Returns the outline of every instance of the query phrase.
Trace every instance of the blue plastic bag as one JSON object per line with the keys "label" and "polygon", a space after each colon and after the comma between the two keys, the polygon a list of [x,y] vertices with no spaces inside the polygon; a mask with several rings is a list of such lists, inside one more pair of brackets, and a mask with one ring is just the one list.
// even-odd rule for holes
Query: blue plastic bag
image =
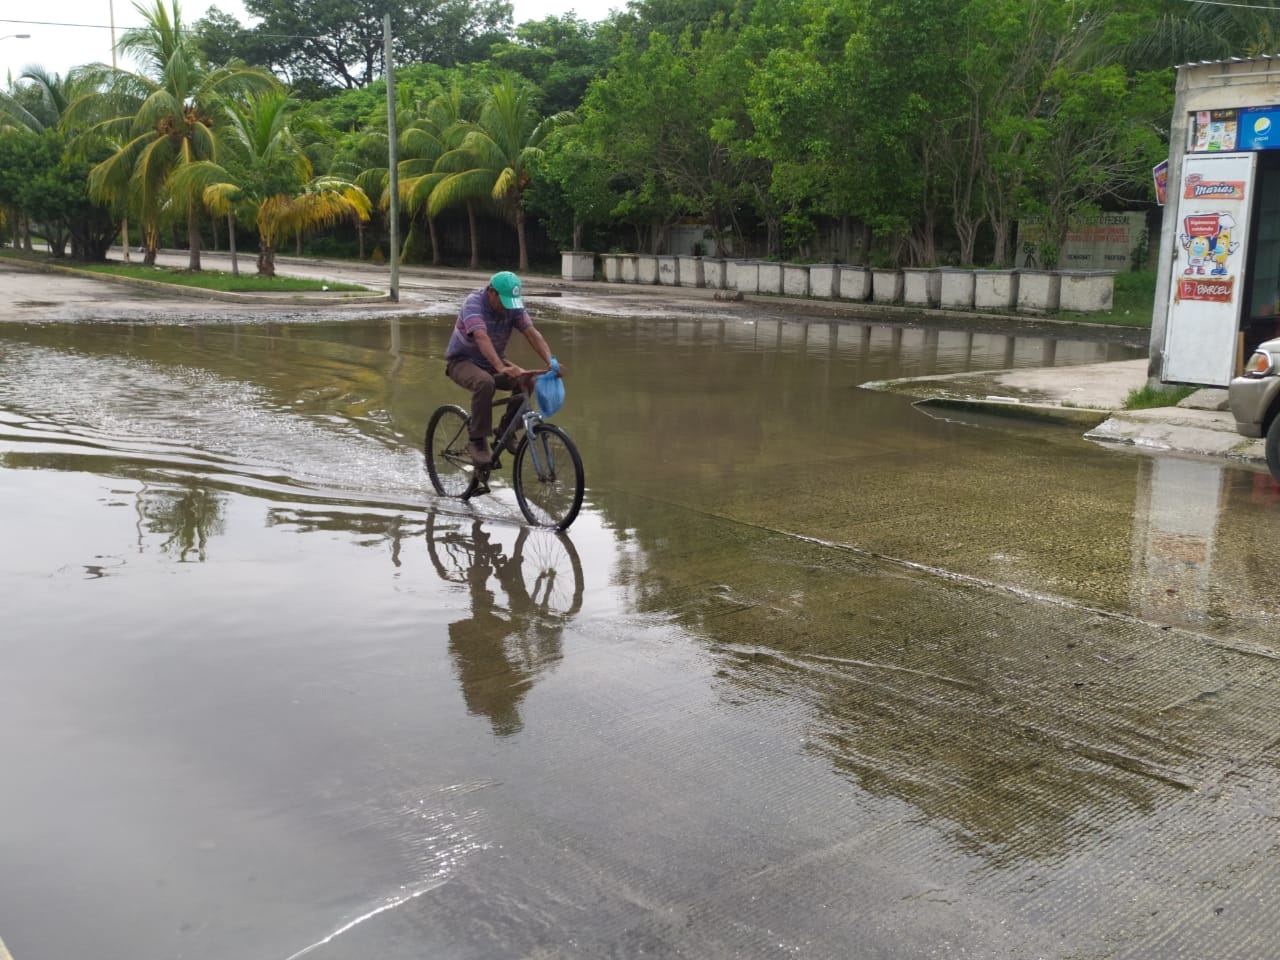
{"label": "blue plastic bag", "polygon": [[563,381],[559,373],[559,364],[555,357],[551,357],[550,369],[545,373],[537,377],[535,383],[535,393],[539,410],[544,417],[549,417],[555,414],[563,404],[565,393]]}

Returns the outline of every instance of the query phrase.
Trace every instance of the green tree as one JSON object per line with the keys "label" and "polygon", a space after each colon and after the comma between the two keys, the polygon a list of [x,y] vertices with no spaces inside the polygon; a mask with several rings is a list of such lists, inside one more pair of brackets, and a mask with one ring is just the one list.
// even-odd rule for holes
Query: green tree
{"label": "green tree", "polygon": [[55,257],[66,257],[68,243],[73,259],[103,261],[115,232],[115,224],[106,206],[89,201],[84,186],[89,164],[68,151],[66,137],[58,128],[51,128],[39,131],[8,128],[0,132],[0,206],[17,212],[16,221],[22,225],[24,244],[29,250],[31,234],[44,237]]}
{"label": "green tree", "polygon": [[225,118],[224,104],[228,99],[276,89],[279,82],[265,70],[236,63],[206,71],[193,37],[183,25],[177,0],[167,10],[162,0],[156,0],[154,7],[134,6],[146,21],[146,26],[124,32],[119,45],[122,52],[133,57],[142,69],[139,73],[103,68],[99,72],[105,92],[81,97],[68,112],[77,117],[106,112],[112,116],[93,125],[88,135],[118,144],[116,152],[93,168],[88,179],[91,197],[110,202],[125,200],[142,216],[147,263],[154,263],[161,214],[166,206],[186,219],[190,270],[200,271],[200,196],[170,191],[170,177],[181,164],[216,159],[217,145],[214,127]]}
{"label": "green tree", "polygon": [[311,163],[288,125],[297,103],[281,91],[254,96],[228,111],[228,121],[220,130],[228,162],[224,165],[208,161],[194,161],[181,165],[172,176],[176,193],[198,194],[211,212],[234,219],[238,216],[252,216],[259,238],[258,273],[265,277],[275,277],[275,257],[281,234],[328,226],[347,218],[368,219],[371,204],[363,191],[352,182],[331,176],[314,178]]}
{"label": "green tree", "polygon": [[545,141],[554,130],[576,121],[573,115],[564,113],[543,117],[535,111],[531,91],[510,75],[491,87],[480,109],[478,122],[463,125],[460,144],[440,157],[436,167],[445,175],[431,193],[428,210],[433,216],[455,203],[489,197],[512,221],[516,230],[519,249],[519,270],[526,271],[529,264],[525,220],[525,194],[531,184],[533,167],[543,155]]}
{"label": "green tree", "polygon": [[[504,40],[510,26],[511,4],[502,0],[266,0],[245,0],[245,11],[262,21],[251,30],[269,53],[271,65],[282,72],[293,86],[315,91],[340,87],[349,89],[368,86],[382,73],[384,15],[391,14],[393,56],[398,64],[431,63],[449,66],[482,58],[492,44]],[[227,44],[227,52],[246,48]]]}
{"label": "green tree", "polygon": [[[26,249],[30,250],[33,219],[56,256],[64,256],[69,241],[73,258],[88,260],[104,260],[113,233],[109,208],[91,201],[84,188],[88,167],[83,154],[71,154],[68,139],[74,132],[68,117],[69,106],[78,96],[94,90],[92,77],[84,71],[73,70],[65,77],[33,65],[22,76],[23,83],[0,95],[0,136],[18,132],[36,135],[11,139],[8,146],[17,149],[4,164],[0,177],[10,184],[4,192]],[[97,156],[103,155],[101,145],[97,146]]]}
{"label": "green tree", "polygon": [[[399,169],[401,198],[411,218],[421,214],[429,233],[433,264],[439,264],[440,256],[436,224],[437,211],[433,213],[430,203],[431,196],[449,175],[439,168],[441,158],[459,146],[469,127],[471,104],[460,83],[456,82],[449,92],[433,98],[403,132],[400,144],[403,157]],[[465,195],[461,198],[467,209],[471,252],[470,267],[475,270],[481,265],[476,211],[478,200],[477,196]]]}
{"label": "green tree", "polygon": [[[570,127],[554,133],[548,141],[545,155],[537,168],[537,174],[528,196],[529,209],[543,224],[549,236],[565,250],[606,249],[610,244],[600,242],[606,235],[616,198],[610,184],[609,168],[596,145],[577,135],[578,129]],[[593,229],[601,231],[592,235],[593,246],[584,247],[584,238]]]}
{"label": "green tree", "polygon": [[490,53],[490,61],[500,69],[520,75],[535,85],[542,92],[541,107],[547,113],[571,111],[580,106],[589,83],[604,72],[617,48],[617,33],[570,14],[563,17],[550,16],[517,26],[513,40],[495,44]]}
{"label": "green tree", "polygon": [[654,34],[644,48],[632,38],[626,38],[607,75],[591,84],[581,112],[583,137],[588,151],[601,155],[618,198],[612,212],[613,218],[635,230],[638,247],[659,253],[672,223],[693,210],[693,205],[676,184],[677,178],[696,165],[705,153],[709,118],[700,113],[691,68],[664,34]]}
{"label": "green tree", "polygon": [[[1055,268],[1073,217],[1095,212],[1103,201],[1129,198],[1133,184],[1148,181],[1152,165],[1168,153],[1161,125],[1168,122],[1167,87],[1150,73],[1131,79],[1118,63],[1072,74],[1063,71],[1054,77],[1049,89],[1056,108],[1039,127],[1031,145],[1032,171],[1025,210],[1043,216],[1045,239],[1040,248],[1041,266]],[[1116,123],[1117,116],[1124,116],[1128,122]]]}
{"label": "green tree", "polygon": [[753,6],[752,0],[629,0],[626,11],[615,15],[614,22],[617,28],[643,44],[655,33],[664,36],[673,43],[688,32],[696,43],[704,29],[718,21],[723,22],[737,9],[741,16],[748,16]]}

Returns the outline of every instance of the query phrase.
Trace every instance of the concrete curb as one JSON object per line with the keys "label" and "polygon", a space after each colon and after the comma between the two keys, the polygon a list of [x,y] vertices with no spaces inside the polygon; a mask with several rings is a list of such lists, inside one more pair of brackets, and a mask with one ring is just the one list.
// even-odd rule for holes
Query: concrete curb
{"label": "concrete curb", "polygon": [[955,374],[865,383],[860,386],[910,396],[922,411],[946,409],[1080,427],[1084,438],[1097,443],[1122,445],[1149,452],[1223,459],[1251,465],[1265,465],[1265,441],[1239,436],[1225,400],[1225,390],[1201,390],[1174,406],[1135,410],[1122,409],[1129,391],[1144,384],[1146,360],[1105,362],[1078,367],[1028,368]]}
{"label": "concrete curb", "polygon": [[242,293],[214,290],[142,278],[126,277],[57,264],[32,262],[16,258],[4,258],[4,264],[32,272],[51,273],[82,277],[183,297],[237,303],[278,304],[343,305],[391,302],[389,294],[367,294],[354,292],[345,296],[334,293],[306,291],[295,291],[276,293]]}

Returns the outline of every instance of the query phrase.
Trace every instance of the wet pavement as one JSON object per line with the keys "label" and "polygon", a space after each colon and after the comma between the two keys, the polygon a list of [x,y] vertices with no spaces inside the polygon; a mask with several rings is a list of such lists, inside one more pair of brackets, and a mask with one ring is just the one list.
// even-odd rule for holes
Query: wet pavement
{"label": "wet pavement", "polygon": [[537,305],[541,327],[570,371],[561,423],[583,449],[588,489],[584,512],[564,540],[523,526],[508,492],[466,506],[430,495],[418,446],[430,410],[457,397],[440,370],[450,317],[427,290],[384,314],[243,315],[200,323],[130,322],[118,303],[108,323],[0,322],[0,587],[7,599],[0,726],[0,936],[15,960],[68,956],[297,957],[1265,957],[1279,932],[1271,900],[1280,713],[1275,525],[1280,489],[1258,469],[1086,441],[1079,426],[913,406],[914,397],[861,388],[869,382],[1140,360],[1112,341],[796,315],[792,308],[694,302],[664,319],[577,304],[568,290]]}

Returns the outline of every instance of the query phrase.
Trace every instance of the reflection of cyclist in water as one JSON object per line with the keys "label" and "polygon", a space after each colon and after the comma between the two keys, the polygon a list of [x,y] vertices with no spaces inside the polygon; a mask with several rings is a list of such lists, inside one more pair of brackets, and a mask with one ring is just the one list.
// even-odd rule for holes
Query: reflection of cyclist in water
{"label": "reflection of cyclist in water", "polygon": [[[457,671],[468,712],[488,716],[495,734],[502,737],[518,732],[522,725],[518,707],[540,673],[561,659],[561,634],[565,621],[562,614],[575,612],[581,601],[582,577],[575,553],[565,574],[574,578],[572,610],[551,610],[543,599],[536,601],[529,592],[557,573],[540,568],[529,547],[528,531],[521,531],[512,555],[508,557],[502,544],[494,541],[479,520],[473,521],[470,537],[456,531],[437,535],[428,524],[428,537],[437,571],[446,579],[467,584],[471,601],[471,616],[449,625],[449,650]],[[494,582],[506,598],[506,617],[502,613],[493,586]],[[568,557],[562,540],[555,539],[561,559]]]}

